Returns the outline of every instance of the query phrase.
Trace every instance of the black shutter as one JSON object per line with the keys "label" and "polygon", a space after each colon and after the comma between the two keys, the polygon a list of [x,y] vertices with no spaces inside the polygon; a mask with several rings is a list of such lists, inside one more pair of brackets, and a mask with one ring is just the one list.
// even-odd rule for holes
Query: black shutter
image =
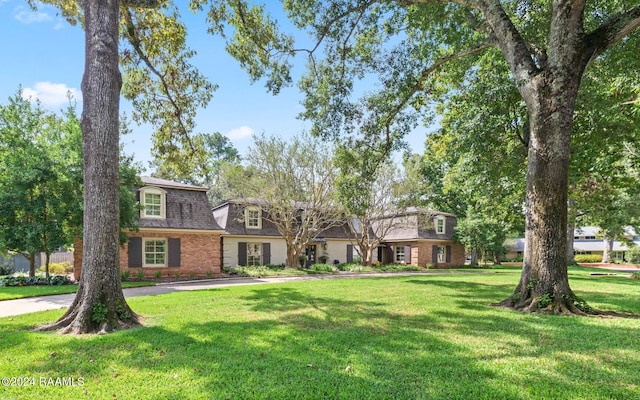
{"label": "black shutter", "polygon": [[168,267],[181,267],[181,242],[180,238],[168,238]]}
{"label": "black shutter", "polygon": [[270,243],[263,243],[262,246],[263,255],[262,256],[263,260],[263,264],[266,265],[271,263],[271,256],[270,247]]}
{"label": "black shutter", "polygon": [[245,242],[239,242],[238,245],[238,265],[243,266],[247,265],[247,243]]}
{"label": "black shutter", "polygon": [[432,248],[432,262],[434,265],[437,264],[438,260],[438,247],[437,245],[433,245]]}
{"label": "black shutter", "polygon": [[449,263],[451,262],[451,246],[446,246],[446,262]]}
{"label": "black shutter", "polygon": [[346,262],[349,263],[353,263],[353,245],[349,244],[347,246]]}
{"label": "black shutter", "polygon": [[142,238],[138,237],[130,237],[128,244],[128,267],[133,268],[142,267]]}

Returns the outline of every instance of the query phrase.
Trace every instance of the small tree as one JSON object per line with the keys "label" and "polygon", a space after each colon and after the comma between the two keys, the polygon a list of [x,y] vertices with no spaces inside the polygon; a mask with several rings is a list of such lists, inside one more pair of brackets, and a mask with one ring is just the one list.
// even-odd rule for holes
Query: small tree
{"label": "small tree", "polygon": [[350,239],[360,257],[361,264],[365,266],[372,266],[373,254],[387,234],[398,225],[399,220],[392,217],[396,213],[402,213],[405,208],[400,201],[402,197],[400,192],[405,186],[400,171],[392,164],[386,160],[386,156],[366,147],[352,147],[340,146],[337,151],[336,164],[340,170],[336,183],[336,195],[339,203],[345,210],[350,231]]}
{"label": "small tree", "polygon": [[254,144],[247,152],[245,167],[230,167],[223,170],[227,175],[220,182],[235,182],[234,186],[226,188],[226,197],[243,197],[247,203],[260,208],[264,217],[275,225],[285,241],[287,249],[286,267],[297,268],[300,257],[305,251],[307,245],[329,228],[344,224],[343,214],[334,203],[333,185],[335,174],[330,150],[318,140],[305,135],[294,137],[289,143],[278,137],[267,137],[263,136],[254,136]]}

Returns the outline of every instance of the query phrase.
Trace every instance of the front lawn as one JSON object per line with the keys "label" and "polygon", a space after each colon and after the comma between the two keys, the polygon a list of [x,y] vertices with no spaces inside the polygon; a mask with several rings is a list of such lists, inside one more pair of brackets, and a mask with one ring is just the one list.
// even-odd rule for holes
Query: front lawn
{"label": "front lawn", "polygon": [[[8,287],[0,286],[0,301],[7,300],[31,297],[76,293],[78,285],[76,284],[72,284],[68,285],[45,285],[23,286],[14,286]],[[123,282],[122,284],[123,288],[155,285],[154,282],[137,281],[139,282]]]}
{"label": "front lawn", "polygon": [[[56,319],[63,311],[58,310],[0,319],[0,375],[4,377],[33,377],[34,385],[0,387],[0,398],[41,399],[95,398],[99,399],[479,399],[640,399],[640,319],[590,318],[529,315],[489,306],[509,295],[520,277],[518,268],[474,273],[305,281],[177,293],[128,299],[133,309],[145,317],[145,327],[99,336],[82,337],[32,332],[31,328]],[[588,272],[570,269],[572,288],[595,307],[640,313],[640,281],[621,276],[590,276]]]}

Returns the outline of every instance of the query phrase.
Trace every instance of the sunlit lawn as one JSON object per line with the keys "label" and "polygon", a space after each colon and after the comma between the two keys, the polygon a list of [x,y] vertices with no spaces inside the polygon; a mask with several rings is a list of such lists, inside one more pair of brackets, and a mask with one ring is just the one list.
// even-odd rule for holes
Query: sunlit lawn
{"label": "sunlit lawn", "polygon": [[[475,273],[309,281],[186,292],[129,299],[132,308],[145,317],[145,327],[102,336],[77,337],[31,332],[32,328],[61,316],[60,310],[0,319],[0,377],[35,377],[35,385],[26,387],[0,387],[0,399],[53,399],[375,399],[640,399],[640,319],[588,318],[527,315],[489,306],[507,296],[518,282],[519,270],[499,269]],[[595,307],[640,313],[640,282],[621,275],[593,277],[580,269],[571,269],[572,288]],[[55,387],[40,385],[40,378],[70,377],[83,380],[83,386]]]}
{"label": "sunlit lawn", "polygon": [[[5,300],[24,298],[28,297],[43,296],[62,294],[76,293],[78,285],[73,284],[71,285],[50,285],[22,286],[20,287],[16,286],[8,287],[0,286],[0,301]],[[148,286],[156,284],[152,282],[139,281],[141,282],[123,282],[122,285],[126,288],[131,287]]]}

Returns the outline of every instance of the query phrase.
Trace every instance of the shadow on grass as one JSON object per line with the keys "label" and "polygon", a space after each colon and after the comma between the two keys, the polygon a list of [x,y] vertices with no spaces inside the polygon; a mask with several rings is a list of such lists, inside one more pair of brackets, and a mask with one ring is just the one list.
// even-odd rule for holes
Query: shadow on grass
{"label": "shadow on grass", "polygon": [[[614,356],[638,343],[637,329],[590,324],[587,319],[547,317],[519,314],[486,306],[498,293],[509,292],[510,286],[426,279],[399,281],[399,290],[406,283],[440,287],[444,297],[457,299],[444,307],[424,311],[416,307],[400,308],[382,294],[371,300],[354,300],[347,297],[315,294],[289,286],[256,288],[225,303],[219,302],[220,292],[171,294],[172,301],[158,306],[158,313],[177,314],[175,318],[150,321],[153,326],[86,338],[69,338],[11,330],[15,343],[39,337],[55,339],[57,356],[35,360],[24,373],[60,376],[69,375],[84,376],[87,382],[84,388],[96,398],[218,398],[275,399],[306,398],[375,399],[453,398],[462,399],[592,398],[635,398],[637,372],[629,366],[639,362],[637,350],[624,359]],[[47,398],[70,398],[76,392],[43,390]],[[538,358],[548,359],[548,363],[539,363]]]}

